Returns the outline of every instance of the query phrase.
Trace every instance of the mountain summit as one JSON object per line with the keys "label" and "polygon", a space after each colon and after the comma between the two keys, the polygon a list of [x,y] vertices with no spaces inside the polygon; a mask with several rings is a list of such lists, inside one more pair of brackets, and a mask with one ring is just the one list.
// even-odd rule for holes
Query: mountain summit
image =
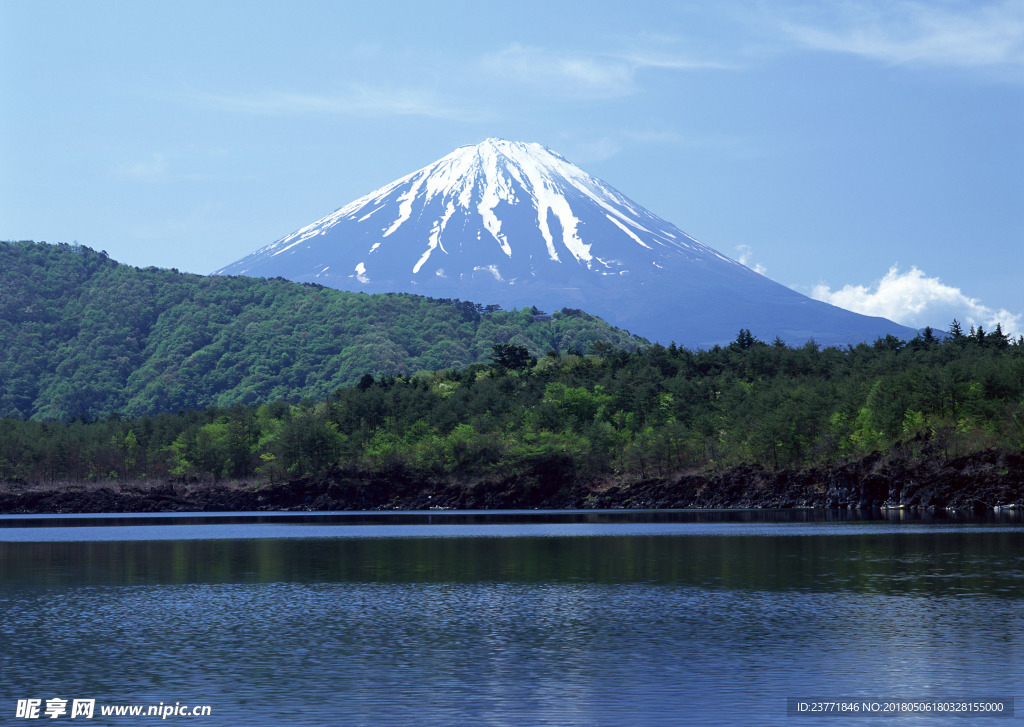
{"label": "mountain summit", "polygon": [[666,343],[701,346],[730,341],[742,327],[765,339],[801,343],[811,338],[822,344],[854,343],[886,335],[913,336],[915,331],[883,319],[863,316],[816,301],[772,281],[694,239],[544,146],[491,138],[475,146],[462,147],[435,162],[350,203],[323,218],[215,272],[221,275],[275,276],[362,292],[406,292],[522,307],[534,305],[544,309],[582,308],[630,331]]}

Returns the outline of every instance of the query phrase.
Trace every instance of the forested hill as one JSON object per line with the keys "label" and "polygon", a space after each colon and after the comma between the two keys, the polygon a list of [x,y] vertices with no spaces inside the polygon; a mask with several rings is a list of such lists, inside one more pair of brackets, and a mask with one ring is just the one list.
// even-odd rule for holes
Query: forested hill
{"label": "forested hill", "polygon": [[26,242],[0,243],[0,416],[40,419],[105,416],[115,412],[135,416],[203,407],[325,397],[337,388],[358,381],[363,375],[398,375],[460,367],[489,360],[497,343],[526,347],[535,356],[586,349],[599,340],[628,351],[645,342],[580,311],[564,310],[538,321],[533,310],[489,311],[478,304],[400,294],[372,295],[343,292],[314,285],[241,277],[209,277],[150,267],[142,269],[124,265],[89,247]]}
{"label": "forested hill", "polygon": [[[630,353],[595,345],[589,355],[549,353],[536,362],[513,345],[497,349],[494,364],[376,379],[367,376],[321,400],[212,408],[137,418],[109,417],[92,421],[42,422],[0,418],[0,512],[47,512],[167,509],[329,509],[395,507],[790,507],[797,505],[844,507],[886,502],[928,507],[1024,504],[1024,338],[1012,342],[995,331],[964,334],[957,325],[943,342],[926,333],[906,343],[891,337],[845,350],[763,343],[743,331],[731,345],[696,352],[654,344]],[[218,483],[256,486],[237,498],[196,491]],[[108,488],[112,483],[133,489],[119,501]],[[279,483],[278,496],[262,487]]]}

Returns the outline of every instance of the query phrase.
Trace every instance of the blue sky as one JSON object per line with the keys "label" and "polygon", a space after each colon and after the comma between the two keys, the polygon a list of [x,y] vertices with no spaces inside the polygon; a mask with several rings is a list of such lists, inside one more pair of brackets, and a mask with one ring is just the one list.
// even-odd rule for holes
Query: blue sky
{"label": "blue sky", "polygon": [[439,3],[124,2],[0,1],[0,238],[80,242],[128,264],[210,272],[459,147],[494,136],[545,144],[699,240],[802,292],[911,325],[945,327],[951,319],[1024,331],[1024,0],[840,1],[593,2]]}

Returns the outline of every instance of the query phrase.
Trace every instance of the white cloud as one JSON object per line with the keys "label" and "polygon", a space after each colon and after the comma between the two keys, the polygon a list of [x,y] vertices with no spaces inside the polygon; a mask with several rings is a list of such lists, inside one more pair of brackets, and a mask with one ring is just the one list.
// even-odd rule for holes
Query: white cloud
{"label": "white cloud", "polygon": [[839,14],[809,22],[785,22],[782,27],[795,40],[807,48],[858,55],[887,63],[971,68],[1024,65],[1024,3],[1020,0],[1005,0],[993,3],[973,2],[926,3],[905,1],[872,4],[865,2],[822,5]]}
{"label": "white cloud", "polygon": [[862,314],[884,317],[907,326],[922,328],[926,326],[946,330],[955,317],[966,330],[972,325],[981,325],[991,331],[998,321],[1005,333],[1016,336],[1024,332],[1024,315],[1011,313],[1005,309],[996,310],[965,294],[960,289],[942,283],[939,279],[926,277],[924,272],[914,266],[907,272],[901,274],[897,266],[892,266],[884,277],[870,287],[861,285],[847,285],[833,292],[828,285],[820,284],[813,289],[810,297]]}
{"label": "white cloud", "polygon": [[752,261],[753,249],[748,245],[739,245],[735,248],[739,254],[737,261],[746,266],[751,268],[756,272],[763,275],[767,272],[766,268],[760,264]]}
{"label": "white cloud", "polygon": [[717,62],[694,60],[672,53],[596,53],[555,51],[513,43],[501,50],[482,57],[481,66],[486,73],[548,92],[586,98],[614,98],[632,94],[640,90],[636,80],[637,72],[643,69],[689,70],[702,69],[722,69],[730,67]]}

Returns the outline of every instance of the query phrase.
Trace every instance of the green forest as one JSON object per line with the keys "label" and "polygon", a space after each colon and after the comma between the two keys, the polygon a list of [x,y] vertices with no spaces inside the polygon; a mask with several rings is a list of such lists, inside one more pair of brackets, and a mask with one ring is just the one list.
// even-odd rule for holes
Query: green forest
{"label": "green forest", "polygon": [[999,329],[962,331],[956,322],[942,341],[927,330],[909,342],[891,337],[843,349],[762,342],[743,329],[730,345],[701,351],[650,344],[629,352],[599,339],[582,351],[550,350],[539,356],[515,342],[491,344],[487,361],[435,371],[361,375],[356,383],[334,388],[329,395],[290,402],[280,399],[141,416],[71,417],[52,422],[9,417],[0,420],[0,481],[34,483],[105,481],[189,481],[265,483],[324,477],[336,471],[401,472],[413,477],[471,482],[476,478],[534,477],[567,482],[639,479],[690,470],[712,471],[753,462],[771,470],[841,462],[894,448],[951,458],[992,448],[1024,451],[1024,340],[1010,341]]}
{"label": "green forest", "polygon": [[102,252],[78,245],[12,242],[0,243],[0,416],[45,420],[65,420],[72,417],[138,416],[216,406],[325,398],[338,388],[357,382],[363,375],[400,376],[488,362],[494,344],[518,345],[537,357],[548,352],[584,351],[598,341],[629,351],[646,342],[578,310],[549,311],[550,319],[535,309],[510,311],[459,300],[441,300],[412,295],[365,295],[276,279],[193,275],[152,267],[141,269],[117,263]]}

